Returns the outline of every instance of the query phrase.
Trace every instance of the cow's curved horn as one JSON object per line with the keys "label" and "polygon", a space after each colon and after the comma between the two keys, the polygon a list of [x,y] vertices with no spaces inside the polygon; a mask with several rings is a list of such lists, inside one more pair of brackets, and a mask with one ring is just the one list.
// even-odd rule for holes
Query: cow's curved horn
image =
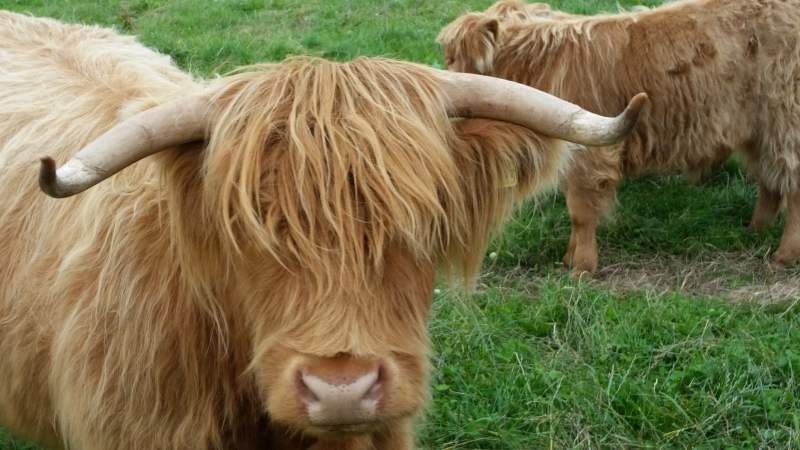
{"label": "cow's curved horn", "polygon": [[[451,102],[449,114],[459,117],[479,117],[511,122],[550,136],[585,145],[607,145],[619,142],[631,131],[647,98],[643,93],[633,98],[624,112],[614,119],[594,114],[559,98],[518,83],[486,76],[440,71],[443,87]],[[82,192],[137,161],[166,148],[202,139],[207,128],[208,98],[201,96],[190,96],[155,107],[138,114],[115,126],[88,145],[64,165],[56,170],[56,163],[49,157],[42,157],[39,182],[42,190],[52,197],[63,198]]]}
{"label": "cow's curved horn", "polygon": [[56,165],[51,157],[42,157],[39,181],[41,189],[47,194],[57,198],[67,197],[84,191],[137,161],[166,148],[202,139],[207,127],[208,98],[197,95],[183,98],[157,106],[142,112],[118,124],[89,144],[65,164],[56,170]]}
{"label": "cow's curved horn", "polygon": [[609,145],[622,141],[634,127],[641,111],[647,100],[647,95],[643,93],[636,95],[621,114],[612,118],[595,114],[567,101],[525,85],[502,79],[479,75],[441,71],[443,87],[451,102],[449,114],[456,117],[465,117],[495,119],[517,124],[546,135],[589,146]]}

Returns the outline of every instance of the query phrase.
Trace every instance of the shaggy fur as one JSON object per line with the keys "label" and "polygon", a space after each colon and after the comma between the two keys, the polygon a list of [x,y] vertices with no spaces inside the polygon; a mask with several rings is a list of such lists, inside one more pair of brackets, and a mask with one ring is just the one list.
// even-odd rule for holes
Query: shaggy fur
{"label": "shaggy fur", "polygon": [[[641,119],[634,133],[620,147],[580,154],[564,184],[572,222],[572,235],[564,263],[573,263],[575,274],[595,271],[597,264],[595,229],[600,217],[610,208],[621,177],[651,172],[686,171],[692,180],[699,180],[736,150],[742,153],[761,191],[751,225],[757,229],[774,221],[782,197],[787,200],[788,214],[782,242],[772,261],[778,267],[800,259],[800,208],[795,199],[800,191],[800,104],[797,94],[797,80],[800,75],[800,0],[682,0],[646,11],[555,20],[541,17],[500,21],[493,14],[469,13],[453,21],[438,35],[451,70],[491,74],[537,87],[601,113],[619,108],[631,94],[644,90],[651,98],[650,108]],[[508,11],[509,1],[494,7]]]}
{"label": "shaggy fur", "polygon": [[[557,10],[553,10],[549,4],[536,2],[532,3],[527,3],[522,0],[499,0],[484,11],[487,16],[494,16],[500,21],[526,20],[540,18],[547,18],[556,20],[581,18],[586,16],[578,14],[574,14]],[[626,9],[618,5],[617,9],[620,13],[629,12],[639,12],[652,9],[643,5],[637,5]]]}
{"label": "shaggy fur", "polygon": [[[475,276],[489,237],[519,199],[553,184],[565,155],[565,144],[506,123],[482,120],[448,120],[433,70],[395,61],[362,59],[347,63],[298,58],[277,66],[257,67],[208,83],[194,80],[161,55],[111,31],[0,12],[0,289],[0,424],[52,447],[90,450],[252,448],[411,449],[411,420],[427,399],[428,349],[426,321],[437,266],[470,279]],[[37,158],[52,154],[60,163],[125,117],[176,97],[201,91],[213,96],[215,123],[207,143],[181,146],[142,161],[80,195],[62,201],[46,197],[37,188]],[[379,425],[370,434],[333,440],[310,427],[297,391],[295,374],[303,367],[330,365],[342,357],[383,359],[387,375]]]}
{"label": "shaggy fur", "polygon": [[543,3],[526,3],[522,0],[500,0],[486,9],[485,15],[494,16],[500,20],[525,20],[533,18],[543,18],[560,19],[578,17],[580,16],[564,12],[553,10],[549,4]]}

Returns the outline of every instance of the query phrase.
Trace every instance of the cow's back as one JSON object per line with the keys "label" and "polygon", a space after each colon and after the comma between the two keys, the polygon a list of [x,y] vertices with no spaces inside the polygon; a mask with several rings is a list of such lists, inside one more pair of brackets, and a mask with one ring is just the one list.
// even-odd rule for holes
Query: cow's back
{"label": "cow's back", "polygon": [[759,25],[760,14],[749,0],[704,0],[668,4],[654,11],[642,13],[639,20],[627,27],[628,40],[622,59],[635,64],[640,72],[634,72],[629,83],[651,94],[652,106],[640,128],[644,132],[636,134],[626,147],[625,169],[631,176],[644,171],[678,169],[693,173],[705,173],[725,160],[734,151],[748,144],[754,137],[753,122],[758,113],[754,100],[757,96],[758,62],[751,54],[750,42]]}
{"label": "cow's back", "polygon": [[774,67],[764,70],[773,60],[783,65],[791,56],[798,31],[799,0],[766,0],[762,2],[747,0],[691,0],[670,3],[653,10],[629,14],[604,15],[569,21],[537,21],[509,26],[496,57],[495,66],[499,76],[529,84],[603,114],[612,114],[622,108],[626,99],[642,91],[650,94],[650,106],[626,144],[622,163],[628,176],[648,171],[698,169],[713,165],[756,138],[758,117],[765,117],[759,107],[763,94],[763,81],[774,79],[782,70]]}
{"label": "cow's back", "polygon": [[61,163],[118,120],[152,104],[197,87],[190,77],[176,68],[167,57],[157,54],[129,38],[101,28],[77,26],[0,11],[0,250],[0,368],[0,424],[58,446],[53,430],[54,406],[51,364],[54,350],[65,329],[64,324],[76,319],[77,310],[71,302],[82,293],[60,291],[67,279],[78,280],[85,276],[86,284],[73,283],[75,289],[93,290],[98,274],[80,273],[87,258],[104,258],[98,241],[109,233],[109,208],[119,208],[137,187],[145,198],[147,189],[139,188],[154,178],[154,168],[142,163],[107,183],[115,188],[96,189],[70,199],[56,200],[47,197],[38,190],[38,158],[49,155]]}
{"label": "cow's back", "polygon": [[800,0],[693,0],[664,5],[656,10],[640,13],[637,20],[625,26],[626,43],[621,47],[616,84],[625,87],[623,93],[645,91],[651,95],[650,109],[625,147],[624,170],[630,175],[652,170],[681,169],[697,173],[705,172],[722,162],[734,151],[762,152],[757,143],[770,124],[780,123],[779,128],[768,131],[773,137],[800,126],[800,104],[792,104],[800,60],[798,41],[800,37]]}

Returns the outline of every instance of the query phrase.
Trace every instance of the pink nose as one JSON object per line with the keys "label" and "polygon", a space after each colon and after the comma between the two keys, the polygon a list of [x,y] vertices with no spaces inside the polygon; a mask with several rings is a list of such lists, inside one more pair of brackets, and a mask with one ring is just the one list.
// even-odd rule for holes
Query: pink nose
{"label": "pink nose", "polygon": [[318,426],[336,426],[364,424],[375,420],[383,393],[382,369],[378,366],[367,370],[354,373],[350,370],[335,371],[325,370],[325,374],[305,370],[300,373],[300,389],[311,424]]}

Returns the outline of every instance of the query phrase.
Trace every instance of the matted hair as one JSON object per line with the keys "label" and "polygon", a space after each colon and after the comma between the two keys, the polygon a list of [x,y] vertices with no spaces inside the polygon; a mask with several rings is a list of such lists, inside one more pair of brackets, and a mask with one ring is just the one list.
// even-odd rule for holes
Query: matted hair
{"label": "matted hair", "polygon": [[[215,99],[214,126],[203,160],[203,223],[214,228],[210,235],[223,236],[220,253],[230,259],[245,251],[268,252],[287,269],[307,273],[320,294],[343,288],[365,289],[369,275],[383,270],[384,252],[388,244],[400,244],[412,250],[419,259],[442,265],[452,275],[459,275],[469,283],[478,271],[490,234],[502,221],[514,203],[535,189],[553,184],[561,164],[563,146],[556,140],[541,137],[524,128],[499,122],[479,120],[450,121],[445,110],[447,103],[432,70],[416,64],[380,59],[360,59],[344,63],[304,57],[291,59],[280,65],[253,66],[224,80]],[[493,188],[510,177],[518,181],[504,189]],[[470,176],[472,165],[476,171],[477,180]]]}
{"label": "matted hair", "polygon": [[362,59],[347,63],[336,63],[319,59],[295,58],[277,67],[257,68],[231,77],[216,98],[215,124],[205,156],[205,191],[208,219],[221,236],[228,236],[226,252],[239,253],[243,247],[267,251],[289,269],[307,268],[319,287],[325,290],[344,284],[356,289],[365,289],[369,269],[380,269],[387,243],[398,241],[412,249],[420,258],[432,258],[452,240],[464,240],[467,226],[464,222],[464,196],[448,141],[453,139],[443,99],[429,70],[410,64]]}

